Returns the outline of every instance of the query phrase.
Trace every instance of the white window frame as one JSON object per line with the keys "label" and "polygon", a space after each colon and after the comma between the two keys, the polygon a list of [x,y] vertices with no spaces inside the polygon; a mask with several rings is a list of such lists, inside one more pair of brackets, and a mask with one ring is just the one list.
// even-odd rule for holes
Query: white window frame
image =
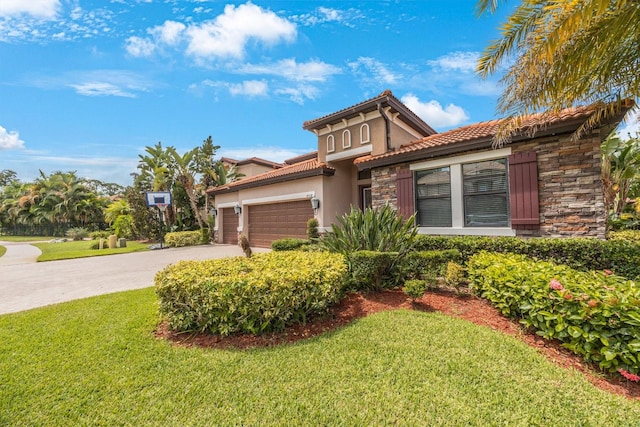
{"label": "white window frame", "polygon": [[342,145],[343,149],[350,148],[351,146],[351,132],[348,130],[344,130],[342,134]]}
{"label": "white window frame", "polygon": [[517,233],[510,226],[502,227],[464,227],[464,206],[462,164],[493,160],[508,157],[511,153],[511,147],[505,148],[482,152],[472,153],[459,156],[437,159],[410,165],[410,170],[414,171],[437,168],[446,166],[450,167],[451,202],[452,204],[452,227],[419,227],[420,234],[465,235],[513,236]]}
{"label": "white window frame", "polygon": [[329,135],[328,137],[327,135],[327,153],[331,153],[335,151],[335,139],[333,135]]}
{"label": "white window frame", "polygon": [[370,129],[369,125],[365,123],[360,128],[360,142],[361,144],[365,144],[370,142]]}

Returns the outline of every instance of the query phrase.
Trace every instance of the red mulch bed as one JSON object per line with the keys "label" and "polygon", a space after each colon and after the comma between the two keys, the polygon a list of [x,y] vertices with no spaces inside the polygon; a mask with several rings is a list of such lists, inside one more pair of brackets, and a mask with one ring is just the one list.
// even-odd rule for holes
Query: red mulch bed
{"label": "red mulch bed", "polygon": [[504,317],[487,302],[472,295],[457,295],[451,292],[443,291],[429,292],[422,298],[413,303],[407,300],[406,294],[399,290],[389,290],[364,295],[358,294],[350,294],[326,316],[310,321],[305,325],[298,325],[287,328],[284,332],[258,335],[237,334],[225,337],[205,333],[195,334],[182,334],[170,331],[165,323],[161,324],[156,332],[157,337],[169,340],[179,345],[189,347],[194,346],[224,349],[232,348],[239,349],[274,346],[293,342],[321,334],[347,324],[358,318],[380,311],[402,308],[426,311],[436,311],[473,322],[516,337],[535,348],[549,359],[562,367],[575,369],[583,373],[588,380],[601,389],[633,399],[640,399],[640,384],[629,381],[617,375],[605,375],[598,372],[596,368],[586,363],[578,356],[563,348],[558,342],[546,340],[532,333],[524,331],[518,323]]}

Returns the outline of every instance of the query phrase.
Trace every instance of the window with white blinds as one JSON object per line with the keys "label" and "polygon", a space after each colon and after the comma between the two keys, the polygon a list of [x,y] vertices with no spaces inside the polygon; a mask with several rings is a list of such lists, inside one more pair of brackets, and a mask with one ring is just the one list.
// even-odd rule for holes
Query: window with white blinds
{"label": "window with white blinds", "polygon": [[508,162],[506,158],[495,158],[470,162],[453,162],[446,166],[440,163],[439,167],[424,169],[414,169],[415,196],[418,225],[422,227],[459,229],[466,228],[487,229],[506,228],[510,227]]}
{"label": "window with white blinds", "polygon": [[509,212],[507,166],[506,159],[497,159],[462,165],[464,208],[464,226],[469,227],[507,227],[509,223]]}
{"label": "window with white blinds", "polygon": [[451,227],[452,223],[451,198],[451,192],[450,167],[442,167],[435,169],[420,171],[416,172],[416,186],[417,200],[418,224],[427,227]]}

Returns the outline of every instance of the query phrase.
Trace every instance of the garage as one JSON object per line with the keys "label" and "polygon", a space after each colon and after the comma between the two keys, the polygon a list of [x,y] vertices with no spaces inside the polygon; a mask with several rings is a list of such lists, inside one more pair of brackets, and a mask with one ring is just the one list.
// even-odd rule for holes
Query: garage
{"label": "garage", "polygon": [[225,208],[221,209],[222,213],[222,243],[229,244],[238,244],[238,235],[237,231],[239,224],[239,219],[233,208]]}
{"label": "garage", "polygon": [[290,202],[248,206],[249,238],[251,246],[258,247],[270,247],[271,243],[275,240],[287,237],[307,238],[306,229],[308,220],[314,217],[314,213],[309,200],[301,200]]}

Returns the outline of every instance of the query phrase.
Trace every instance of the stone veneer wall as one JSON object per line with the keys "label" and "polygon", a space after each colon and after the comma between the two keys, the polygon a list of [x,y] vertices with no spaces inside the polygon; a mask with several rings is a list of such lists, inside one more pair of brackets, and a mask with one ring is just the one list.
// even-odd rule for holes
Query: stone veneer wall
{"label": "stone veneer wall", "polygon": [[538,230],[517,230],[517,235],[528,236],[561,237],[594,237],[604,239],[606,231],[606,214],[601,172],[600,138],[596,135],[573,142],[568,135],[560,138],[535,140],[527,143],[514,145],[513,152],[537,151],[538,180],[540,211],[540,225]]}
{"label": "stone veneer wall", "polygon": [[[520,228],[515,231],[518,236],[529,237],[588,237],[605,238],[606,214],[600,168],[600,138],[596,135],[574,142],[567,136],[539,139],[512,145],[512,153],[537,151],[538,178],[540,213],[540,225]],[[372,204],[374,208],[381,207],[387,204],[397,209],[397,197],[395,189],[396,175],[398,170],[409,168],[409,162],[372,169]]]}

